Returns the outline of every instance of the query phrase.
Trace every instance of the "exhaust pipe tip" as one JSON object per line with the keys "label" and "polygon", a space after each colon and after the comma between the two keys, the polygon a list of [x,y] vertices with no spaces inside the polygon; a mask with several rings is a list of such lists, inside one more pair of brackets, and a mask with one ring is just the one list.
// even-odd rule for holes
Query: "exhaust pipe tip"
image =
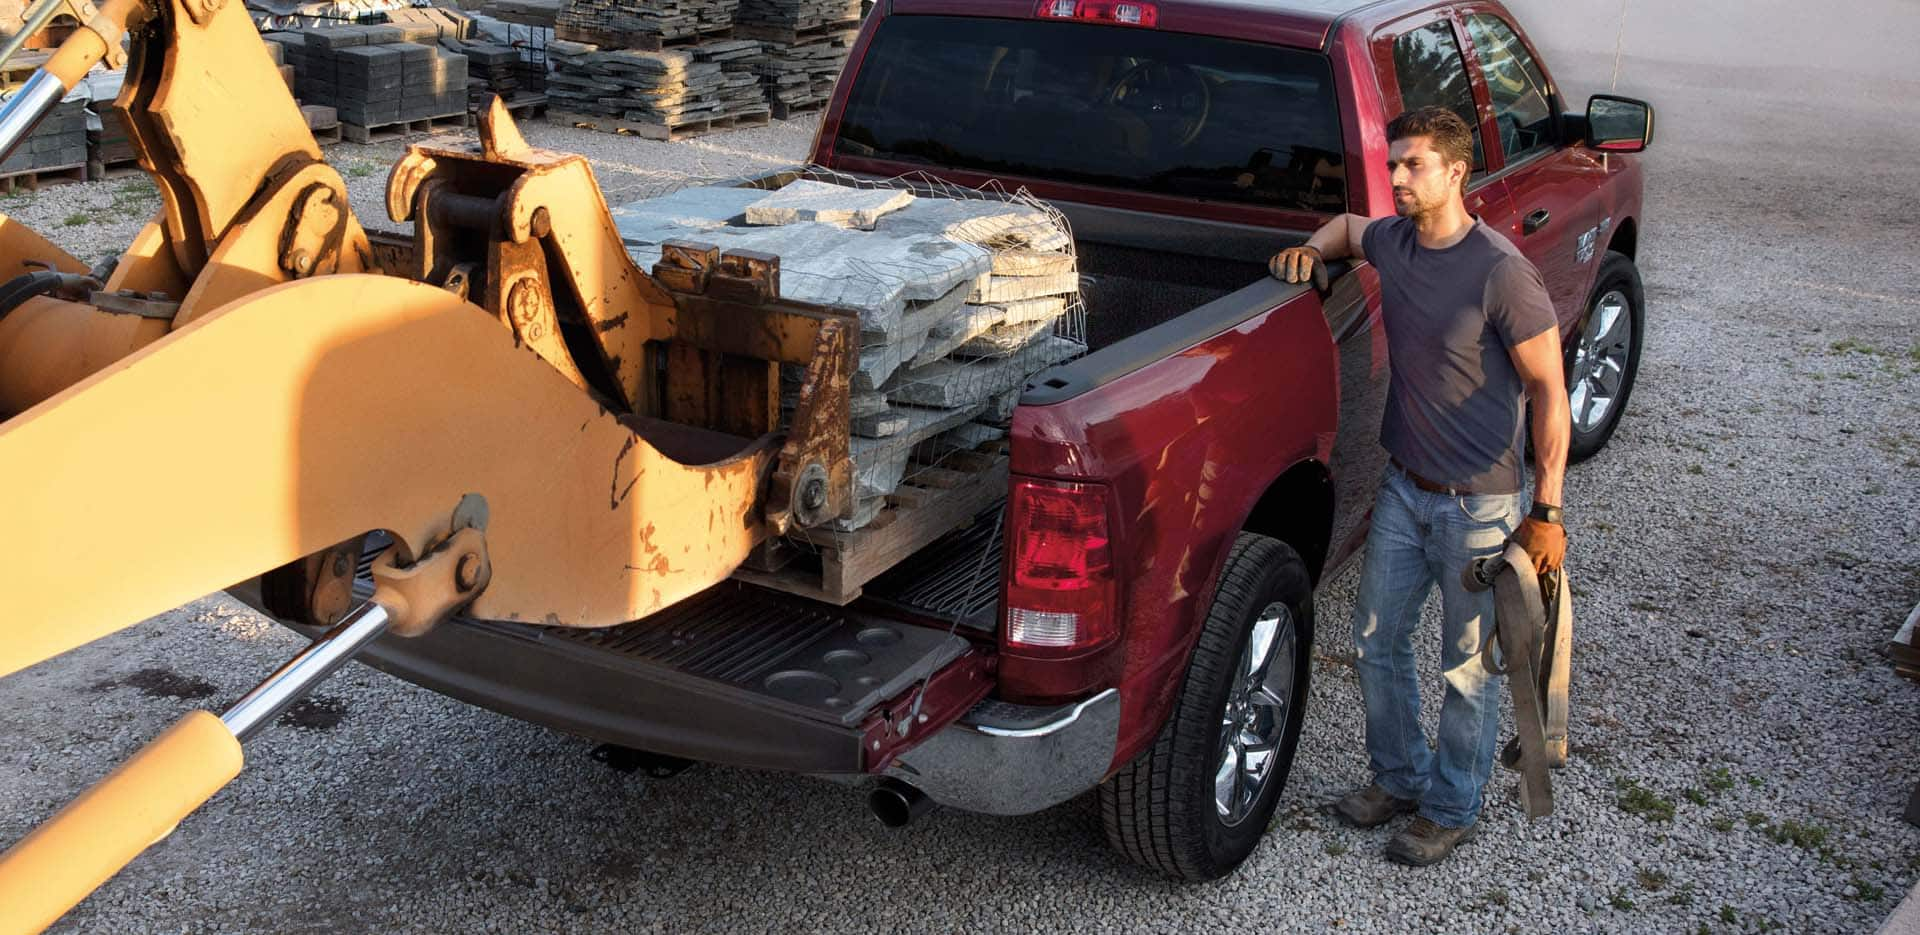
{"label": "exhaust pipe tip", "polygon": [[891,828],[905,827],[932,807],[933,803],[922,791],[904,782],[890,778],[884,779],[869,792],[867,799],[871,812],[885,826]]}

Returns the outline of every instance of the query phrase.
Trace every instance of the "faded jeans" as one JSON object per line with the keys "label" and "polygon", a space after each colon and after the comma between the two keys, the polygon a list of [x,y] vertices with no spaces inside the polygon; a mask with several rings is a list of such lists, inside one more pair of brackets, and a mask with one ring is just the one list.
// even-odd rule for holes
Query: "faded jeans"
{"label": "faded jeans", "polygon": [[[1357,665],[1365,707],[1367,748],[1375,781],[1393,796],[1419,801],[1418,814],[1444,827],[1464,827],[1476,821],[1491,768],[1498,730],[1503,681],[1484,669],[1478,653],[1494,622],[1493,592],[1468,593],[1461,583],[1461,572],[1474,559],[1498,554],[1519,520],[1519,495],[1456,496],[1419,490],[1397,467],[1389,466],[1374,508],[1354,619]],[[1436,581],[1440,587],[1443,609],[1441,666],[1446,681],[1436,745],[1430,748],[1420,722],[1421,708],[1413,639],[1425,602]]]}

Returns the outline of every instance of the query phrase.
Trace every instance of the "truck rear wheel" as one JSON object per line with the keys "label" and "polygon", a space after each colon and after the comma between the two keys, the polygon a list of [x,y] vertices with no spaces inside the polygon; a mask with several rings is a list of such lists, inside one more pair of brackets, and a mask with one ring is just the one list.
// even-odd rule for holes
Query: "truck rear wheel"
{"label": "truck rear wheel", "polygon": [[1133,861],[1186,881],[1211,880],[1230,873],[1253,851],[1265,831],[1290,772],[1306,703],[1313,622],[1311,586],[1305,565],[1291,547],[1270,537],[1241,533],[1231,551],[1172,712],[1153,745],[1100,787],[1102,817],[1110,844]]}
{"label": "truck rear wheel", "polygon": [[1632,259],[1611,250],[1604,257],[1589,304],[1589,310],[1576,343],[1569,349],[1567,366],[1571,421],[1569,461],[1576,464],[1596,455],[1608,442],[1627,406],[1641,354],[1644,325],[1644,295],[1639,275]]}

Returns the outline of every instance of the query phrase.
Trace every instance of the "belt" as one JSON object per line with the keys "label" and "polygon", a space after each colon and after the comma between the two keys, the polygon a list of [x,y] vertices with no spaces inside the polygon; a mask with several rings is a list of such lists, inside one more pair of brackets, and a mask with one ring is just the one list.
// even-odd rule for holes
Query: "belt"
{"label": "belt", "polygon": [[[1553,811],[1553,792],[1548,770],[1565,765],[1569,756],[1568,709],[1573,628],[1572,599],[1564,568],[1543,578],[1536,577],[1530,558],[1520,546],[1509,543],[1503,555],[1474,562],[1463,576],[1463,586],[1476,592],[1490,587],[1494,591],[1495,623],[1482,649],[1481,660],[1488,673],[1506,674],[1513,701],[1515,734],[1500,755],[1501,764],[1520,773],[1521,802],[1529,819],[1547,815]],[[1493,658],[1496,645],[1504,665]]]}
{"label": "belt", "polygon": [[1510,495],[1518,491],[1481,491],[1448,485],[1430,480],[1408,469],[1395,457],[1390,457],[1390,464],[1399,471],[1419,490],[1453,496]]}

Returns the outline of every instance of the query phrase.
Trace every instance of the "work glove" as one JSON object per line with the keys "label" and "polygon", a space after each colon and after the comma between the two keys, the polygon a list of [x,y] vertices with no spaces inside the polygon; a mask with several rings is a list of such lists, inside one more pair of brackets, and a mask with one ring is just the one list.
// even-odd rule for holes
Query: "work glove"
{"label": "work glove", "polygon": [[1549,522],[1531,517],[1526,517],[1510,539],[1524,549],[1532,560],[1537,576],[1544,578],[1563,566],[1567,545],[1567,536],[1562,524]]}
{"label": "work glove", "polygon": [[1270,259],[1269,268],[1270,274],[1277,279],[1290,283],[1311,282],[1314,264],[1325,264],[1318,249],[1308,246],[1286,248]]}

